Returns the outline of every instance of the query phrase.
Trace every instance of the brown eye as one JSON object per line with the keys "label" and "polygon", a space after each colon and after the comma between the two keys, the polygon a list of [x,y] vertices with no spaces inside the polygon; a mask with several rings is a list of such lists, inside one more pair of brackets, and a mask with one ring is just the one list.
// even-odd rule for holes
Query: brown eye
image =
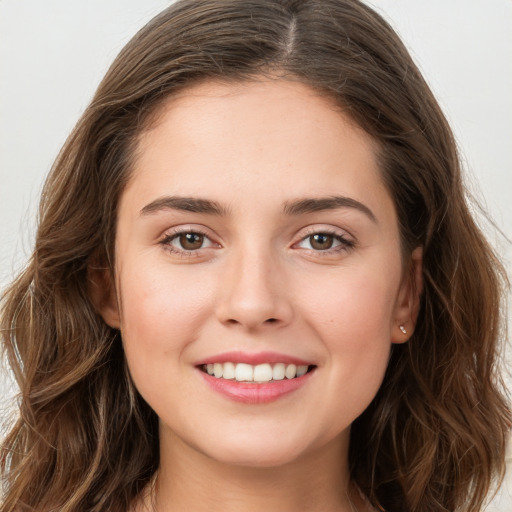
{"label": "brown eye", "polygon": [[213,243],[209,236],[199,231],[184,231],[186,230],[167,235],[159,243],[174,253],[184,255],[195,255],[202,254],[204,249],[219,248],[219,244]]}
{"label": "brown eye", "polygon": [[203,245],[205,236],[197,233],[183,233],[179,235],[179,243],[182,249],[190,251],[191,250],[195,250],[200,249]]}
{"label": "brown eye", "polygon": [[334,236],[329,234],[321,233],[317,233],[309,237],[311,248],[318,250],[327,250],[333,247],[334,240]]}
{"label": "brown eye", "polygon": [[304,237],[297,245],[297,247],[319,253],[323,252],[327,254],[330,254],[334,252],[339,253],[345,252],[351,249],[355,246],[355,242],[346,238],[343,234],[334,232],[332,233],[319,231]]}

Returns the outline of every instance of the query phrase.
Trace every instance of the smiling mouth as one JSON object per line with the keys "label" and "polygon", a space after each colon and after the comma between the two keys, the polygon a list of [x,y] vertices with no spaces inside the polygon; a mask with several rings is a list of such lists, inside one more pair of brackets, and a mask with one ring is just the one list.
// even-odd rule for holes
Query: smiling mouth
{"label": "smiling mouth", "polygon": [[211,376],[220,379],[254,384],[295,379],[301,377],[315,369],[316,365],[300,365],[281,363],[270,364],[268,363],[253,365],[242,363],[224,362],[226,363],[216,363],[204,364],[200,366],[201,370]]}

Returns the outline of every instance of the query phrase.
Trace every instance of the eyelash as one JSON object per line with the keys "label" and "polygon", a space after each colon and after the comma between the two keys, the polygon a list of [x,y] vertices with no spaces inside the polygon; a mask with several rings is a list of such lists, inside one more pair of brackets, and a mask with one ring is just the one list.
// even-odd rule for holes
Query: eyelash
{"label": "eyelash", "polygon": [[164,238],[159,242],[165,249],[174,254],[184,257],[195,257],[199,256],[199,250],[205,248],[200,248],[195,250],[179,249],[173,246],[172,242],[178,238],[179,236],[188,234],[197,235],[201,236],[208,240],[214,245],[207,233],[199,229],[196,228],[192,229],[178,229],[164,236]]}
{"label": "eyelash", "polygon": [[311,252],[314,252],[316,256],[327,256],[346,251],[347,252],[354,248],[356,246],[356,242],[347,238],[344,234],[331,229],[313,229],[308,233],[302,237],[300,241],[295,244],[295,246],[302,243],[315,235],[321,235],[332,236],[335,241],[339,242],[339,245],[325,250],[305,249]]}
{"label": "eyelash", "polygon": [[[350,240],[335,230],[323,229],[314,229],[301,238],[298,242],[294,244],[294,247],[302,243],[315,235],[321,235],[332,236],[335,241],[339,242],[339,245],[325,250],[318,250],[305,248],[305,250],[312,252],[319,256],[325,256],[344,251],[348,251],[354,248],[357,244],[352,240]],[[166,235],[159,243],[167,250],[172,253],[185,257],[195,257],[199,256],[199,251],[206,248],[201,247],[195,250],[179,249],[173,246],[172,242],[182,235],[188,234],[201,236],[210,241],[211,245],[216,245],[211,240],[207,233],[199,229],[179,229]]]}

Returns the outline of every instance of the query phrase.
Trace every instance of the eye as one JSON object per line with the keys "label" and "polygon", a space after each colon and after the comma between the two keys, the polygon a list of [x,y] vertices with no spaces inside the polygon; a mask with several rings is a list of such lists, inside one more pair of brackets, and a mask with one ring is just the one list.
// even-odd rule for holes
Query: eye
{"label": "eye", "polygon": [[173,241],[174,242],[180,246],[180,248],[187,250],[196,250],[202,248],[206,238],[204,235],[197,233],[190,232],[192,233],[184,233],[177,235]]}
{"label": "eye", "polygon": [[317,232],[303,238],[298,244],[298,247],[315,251],[320,251],[341,250],[350,248],[354,246],[354,242],[347,239],[341,234],[326,232]]}
{"label": "eye", "polygon": [[210,240],[206,234],[195,231],[185,231],[167,235],[161,242],[161,244],[167,247],[174,252],[193,252],[202,249],[214,246],[215,244]]}
{"label": "eye", "polygon": [[322,233],[317,233],[306,238],[303,242],[307,241],[312,249],[319,250],[327,250],[333,247],[335,240],[334,236],[332,234]]}

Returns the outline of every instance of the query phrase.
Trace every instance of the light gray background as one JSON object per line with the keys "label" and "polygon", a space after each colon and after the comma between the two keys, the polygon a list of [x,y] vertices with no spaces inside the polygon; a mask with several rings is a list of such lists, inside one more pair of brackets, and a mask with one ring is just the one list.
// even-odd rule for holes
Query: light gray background
{"label": "light gray background", "polygon": [[[145,22],[171,2],[165,0],[0,0],[0,290],[4,289],[30,253],[41,184],[63,142],[91,98],[96,87],[111,61],[126,42]],[[512,0],[374,0],[370,3],[389,20],[405,41],[437,96],[454,129],[466,166],[470,188],[508,238],[512,238]],[[511,245],[488,224],[483,223],[487,233],[510,269]],[[509,492],[504,492],[488,510],[504,512],[512,510],[512,469],[509,473]],[[0,375],[0,402],[11,396],[8,375]]]}

